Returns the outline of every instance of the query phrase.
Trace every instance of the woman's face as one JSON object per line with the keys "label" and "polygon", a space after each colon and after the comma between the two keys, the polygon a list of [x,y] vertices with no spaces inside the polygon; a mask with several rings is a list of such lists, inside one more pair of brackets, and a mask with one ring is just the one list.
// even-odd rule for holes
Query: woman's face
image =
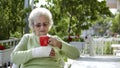
{"label": "woman's face", "polygon": [[35,19],[33,28],[34,28],[35,33],[37,36],[46,35],[47,35],[47,34],[49,30],[50,24],[48,18],[44,16],[42,16],[38,17],[37,19]]}

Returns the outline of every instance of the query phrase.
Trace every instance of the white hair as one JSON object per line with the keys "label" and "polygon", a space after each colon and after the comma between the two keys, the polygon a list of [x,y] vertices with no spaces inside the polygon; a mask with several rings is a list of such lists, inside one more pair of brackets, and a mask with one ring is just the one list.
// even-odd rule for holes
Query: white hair
{"label": "white hair", "polygon": [[34,20],[39,17],[42,16],[44,16],[48,18],[50,24],[49,29],[50,31],[50,27],[51,28],[53,24],[52,15],[50,11],[48,9],[44,8],[36,8],[32,10],[30,14],[28,19],[29,23],[29,26],[32,31],[33,31]]}

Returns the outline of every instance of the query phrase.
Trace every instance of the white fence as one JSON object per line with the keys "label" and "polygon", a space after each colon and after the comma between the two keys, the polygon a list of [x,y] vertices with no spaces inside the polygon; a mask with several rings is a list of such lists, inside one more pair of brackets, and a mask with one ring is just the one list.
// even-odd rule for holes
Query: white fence
{"label": "white fence", "polygon": [[10,55],[13,50],[15,46],[20,40],[21,39],[10,39],[8,40],[1,40],[0,43],[2,45],[7,45],[9,48],[8,49],[0,50],[0,68],[2,67],[5,68],[3,67],[8,68],[6,67],[10,65]]}
{"label": "white fence", "polygon": [[109,38],[94,38],[93,40],[93,44],[95,51],[96,55],[104,55],[105,50],[109,50],[110,51],[111,50],[112,52],[112,48],[111,45],[114,44],[120,44],[120,38],[116,38],[113,37]]}
{"label": "white fence", "polygon": [[[88,53],[93,52],[90,54],[95,55],[102,55],[106,54],[105,51],[110,50],[111,50],[110,54],[111,52],[112,54],[112,50],[111,45],[114,44],[120,44],[120,38],[116,38],[112,37],[113,38],[93,38],[92,42],[91,43],[91,44],[86,43],[85,41],[84,45],[82,41],[82,43],[80,42],[70,42],[70,44],[79,49],[82,54],[86,54],[88,51]],[[91,45],[91,46],[90,47],[90,45]],[[93,53],[95,54],[92,54]]]}

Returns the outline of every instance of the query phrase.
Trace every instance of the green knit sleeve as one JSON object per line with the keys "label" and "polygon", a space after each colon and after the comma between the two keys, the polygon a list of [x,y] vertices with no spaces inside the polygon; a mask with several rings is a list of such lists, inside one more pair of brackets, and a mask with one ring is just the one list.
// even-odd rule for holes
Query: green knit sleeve
{"label": "green knit sleeve", "polygon": [[80,53],[77,48],[76,48],[69,44],[65,42],[62,42],[62,49],[61,50],[62,54],[69,58],[74,59],[76,59],[80,57]]}
{"label": "green knit sleeve", "polygon": [[28,49],[30,50],[27,50],[27,43],[29,36],[27,34],[23,36],[21,40],[15,48],[11,54],[11,58],[12,62],[18,65],[21,64],[25,63],[31,59],[32,59],[32,50]]}
{"label": "green knit sleeve", "polygon": [[79,50],[68,43],[63,41],[63,40],[56,36],[57,39],[62,42],[62,48],[59,50],[62,52],[60,52],[63,56],[73,59],[79,58],[80,57],[80,53]]}

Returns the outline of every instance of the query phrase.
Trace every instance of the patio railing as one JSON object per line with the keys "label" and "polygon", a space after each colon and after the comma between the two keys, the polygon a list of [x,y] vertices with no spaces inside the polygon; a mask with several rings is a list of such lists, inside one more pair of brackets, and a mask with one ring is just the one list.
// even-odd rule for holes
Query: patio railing
{"label": "patio railing", "polygon": [[[83,45],[82,43],[84,42],[76,42],[78,41],[74,42],[70,42],[70,44],[71,44],[77,48],[78,48],[82,55],[89,54],[90,52],[94,52],[92,53],[91,54],[95,53],[93,54],[96,55],[112,55],[113,53],[113,51],[111,45],[114,44],[120,44],[120,38],[93,38],[92,42],[89,44],[86,42],[85,41]],[[91,46],[90,47],[90,45],[91,45]]]}
{"label": "patio railing", "polygon": [[113,51],[111,45],[114,44],[120,44],[120,38],[94,38],[93,40],[93,44],[95,51],[96,55],[100,55],[109,54],[106,52],[107,50],[111,51],[111,52],[108,52],[112,54],[112,52]]}
{"label": "patio railing", "polygon": [[0,40],[0,44],[3,45],[9,46],[7,47],[9,48],[2,50],[0,50],[0,68],[2,67],[2,68],[6,67],[5,68],[7,68],[7,66],[9,66],[11,62],[10,61],[10,55],[14,48],[18,43],[20,40],[20,39],[15,38],[17,39],[13,38],[15,39],[2,40]]}

